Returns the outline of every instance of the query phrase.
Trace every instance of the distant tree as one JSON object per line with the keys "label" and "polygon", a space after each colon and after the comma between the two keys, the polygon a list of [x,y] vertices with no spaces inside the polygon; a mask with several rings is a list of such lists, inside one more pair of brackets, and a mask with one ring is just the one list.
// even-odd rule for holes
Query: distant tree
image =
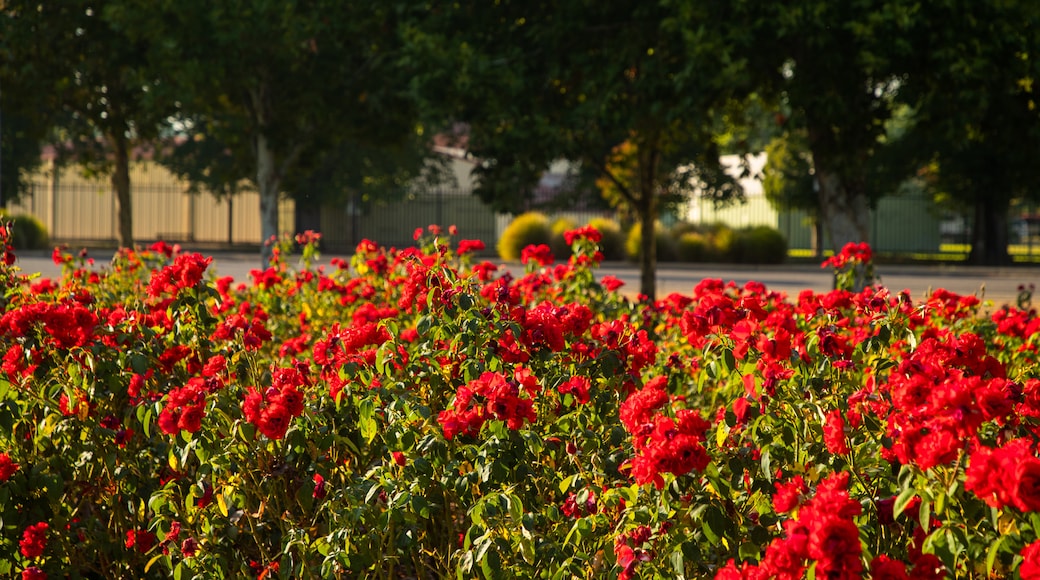
{"label": "distant tree", "polygon": [[860,2],[831,2],[824,0],[799,0],[783,3],[760,0],[753,11],[757,16],[752,27],[757,44],[748,57],[756,62],[760,90],[778,96],[791,117],[784,122],[788,130],[803,133],[811,156],[820,217],[833,249],[838,250],[847,242],[870,241],[869,210],[883,190],[872,183],[871,161],[885,146],[886,125],[896,104],[903,56],[911,50],[905,36],[912,20],[913,6],[898,0],[867,0]]}
{"label": "distant tree", "polygon": [[31,98],[38,102],[37,113],[29,118],[30,124],[51,123],[56,125],[56,137],[62,145],[72,147],[71,156],[88,171],[109,174],[116,201],[118,242],[123,248],[133,245],[132,207],[129,165],[134,146],[151,142],[171,110],[164,104],[161,80],[147,64],[147,32],[133,38],[112,17],[128,7],[132,0],[70,0],[59,2],[39,2],[28,0],[10,0],[2,4],[5,57],[18,64],[20,78],[24,80],[22,99]]}
{"label": "distant tree", "polygon": [[[27,176],[41,165],[41,147],[46,135],[46,124],[39,122],[39,118],[13,104],[14,99],[7,99],[0,95],[0,205],[5,207],[21,199],[28,187]],[[8,83],[0,80],[0,85]]]}
{"label": "distant tree", "polygon": [[[266,240],[278,235],[278,199],[310,160],[320,159],[350,142],[368,146],[401,144],[412,138],[418,125],[403,35],[405,21],[416,13],[411,6],[318,0],[311,2],[287,2],[268,0],[239,0],[215,3],[193,0],[157,5],[139,0],[135,12],[125,14],[127,24],[144,31],[159,29],[164,40],[151,57],[162,64],[182,92],[181,116],[188,121],[184,130],[226,153],[212,157],[216,172],[229,180],[246,176],[240,171],[248,162],[250,178],[260,195],[261,236]],[[207,170],[196,165],[185,174],[197,176]],[[270,254],[266,244],[261,250],[264,261]],[[205,159],[199,150],[194,162]]]}
{"label": "distant tree", "polygon": [[[612,184],[618,200],[637,216],[643,232],[652,232],[663,198],[672,194],[698,192],[715,199],[732,199],[742,194],[739,186],[719,166],[719,148],[712,131],[714,115],[726,102],[746,89],[744,64],[738,53],[747,36],[740,28],[739,4],[692,1],[659,3],[613,0],[591,4],[583,2],[524,2],[505,0],[493,3],[469,3],[445,12],[455,45],[466,48],[459,75],[463,107],[460,117],[471,124],[468,148],[485,163],[478,170],[480,195],[502,208],[521,208],[538,176],[555,160],[568,159]],[[654,298],[656,291],[656,236],[644,235],[642,239],[640,292]],[[627,162],[617,159],[621,145],[627,152]]]}
{"label": "distant tree", "polygon": [[794,130],[773,139],[765,148],[766,160],[761,177],[764,195],[772,207],[778,211],[788,211],[801,210],[806,212],[811,220],[814,232],[813,247],[819,257],[822,252],[822,222],[820,218],[820,202],[813,174],[813,166],[804,131]]}
{"label": "distant tree", "polygon": [[921,73],[907,77],[900,92],[915,109],[914,138],[928,155],[934,187],[957,203],[972,207],[974,215],[969,261],[978,264],[1002,264],[1010,262],[1008,250],[1008,212],[1013,198],[1040,198],[1040,73],[1040,4],[1031,0],[1011,0],[1003,2],[973,2],[964,0],[922,4],[910,37],[914,46],[912,67]]}

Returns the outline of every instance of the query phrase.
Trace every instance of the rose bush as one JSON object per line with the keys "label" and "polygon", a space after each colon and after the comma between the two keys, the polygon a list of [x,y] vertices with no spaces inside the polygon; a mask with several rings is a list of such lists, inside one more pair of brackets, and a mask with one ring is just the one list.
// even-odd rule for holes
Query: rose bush
{"label": "rose bush", "polygon": [[[316,267],[316,235],[295,239],[303,257],[291,265],[292,239],[278,244],[271,265],[240,282],[208,275],[209,258],[163,244],[117,254],[107,269],[88,268],[88,257],[54,252],[66,269],[58,281],[24,277],[7,258],[2,269],[0,401],[0,574],[28,578],[252,577],[497,578],[912,578],[1039,577],[1040,463],[1036,450],[1040,417],[1036,313],[1009,306],[983,317],[978,298],[937,291],[922,303],[875,285],[852,291],[865,277],[839,275],[837,290],[786,297],[760,285],[704,280],[687,294],[634,302],[619,293],[620,280],[596,277],[598,231],[587,229],[567,233],[574,255],[559,265],[542,247],[525,252],[526,274],[515,278],[469,256],[473,245],[435,227],[417,232],[418,247],[397,251],[362,241],[352,259]],[[869,271],[869,248],[855,247],[830,265]]]}

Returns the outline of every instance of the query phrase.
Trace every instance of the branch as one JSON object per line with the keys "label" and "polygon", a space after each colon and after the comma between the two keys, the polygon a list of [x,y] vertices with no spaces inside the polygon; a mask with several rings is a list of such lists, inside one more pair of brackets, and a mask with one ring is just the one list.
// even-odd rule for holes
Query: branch
{"label": "branch", "polygon": [[610,171],[605,162],[594,159],[591,159],[590,162],[617,187],[618,191],[626,201],[634,205],[637,203],[637,200],[628,187],[627,187]]}

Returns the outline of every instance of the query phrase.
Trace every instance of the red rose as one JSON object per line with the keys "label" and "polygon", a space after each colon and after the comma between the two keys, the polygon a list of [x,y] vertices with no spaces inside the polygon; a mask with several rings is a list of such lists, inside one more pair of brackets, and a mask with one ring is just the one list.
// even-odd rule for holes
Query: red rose
{"label": "red rose", "polygon": [[46,535],[49,527],[47,523],[43,522],[31,525],[23,531],[22,538],[19,543],[21,554],[26,558],[30,559],[38,557],[42,554],[46,546]]}
{"label": "red rose", "polygon": [[1011,498],[1014,505],[1024,512],[1040,511],[1040,459],[1030,457],[1021,459],[1011,472]]}
{"label": "red rose", "polygon": [[1023,557],[1023,561],[1019,569],[1022,580],[1040,580],[1040,539],[1024,547],[1020,553]]}
{"label": "red rose", "polygon": [[19,465],[12,460],[7,453],[0,453],[0,482],[7,482],[13,474],[17,471]]}

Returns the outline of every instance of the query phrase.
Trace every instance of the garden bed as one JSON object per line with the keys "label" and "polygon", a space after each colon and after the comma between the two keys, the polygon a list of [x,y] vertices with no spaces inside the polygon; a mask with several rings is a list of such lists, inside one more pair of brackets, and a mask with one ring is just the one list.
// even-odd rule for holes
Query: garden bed
{"label": "garden bed", "polygon": [[704,280],[689,293],[638,304],[622,296],[618,279],[595,280],[598,233],[587,227],[567,233],[574,257],[556,264],[544,249],[525,251],[527,274],[514,279],[470,257],[476,246],[434,227],[417,233],[417,247],[394,252],[364,241],[350,260],[315,268],[316,237],[300,238],[298,258],[283,243],[270,267],[244,282],[208,276],[209,258],[157,244],[146,250],[120,252],[101,274],[84,268],[83,259],[56,253],[66,272],[59,280],[26,279],[6,261],[0,335],[4,354],[0,382],[0,574],[25,578],[260,577],[471,578],[926,578],[1039,577],[1040,463],[1036,451],[1040,413],[1036,313],[1010,308],[979,317],[977,298],[938,291],[922,303],[869,284],[870,252],[861,246],[830,259],[842,288],[823,294],[807,291],[790,301],[760,285]]}

